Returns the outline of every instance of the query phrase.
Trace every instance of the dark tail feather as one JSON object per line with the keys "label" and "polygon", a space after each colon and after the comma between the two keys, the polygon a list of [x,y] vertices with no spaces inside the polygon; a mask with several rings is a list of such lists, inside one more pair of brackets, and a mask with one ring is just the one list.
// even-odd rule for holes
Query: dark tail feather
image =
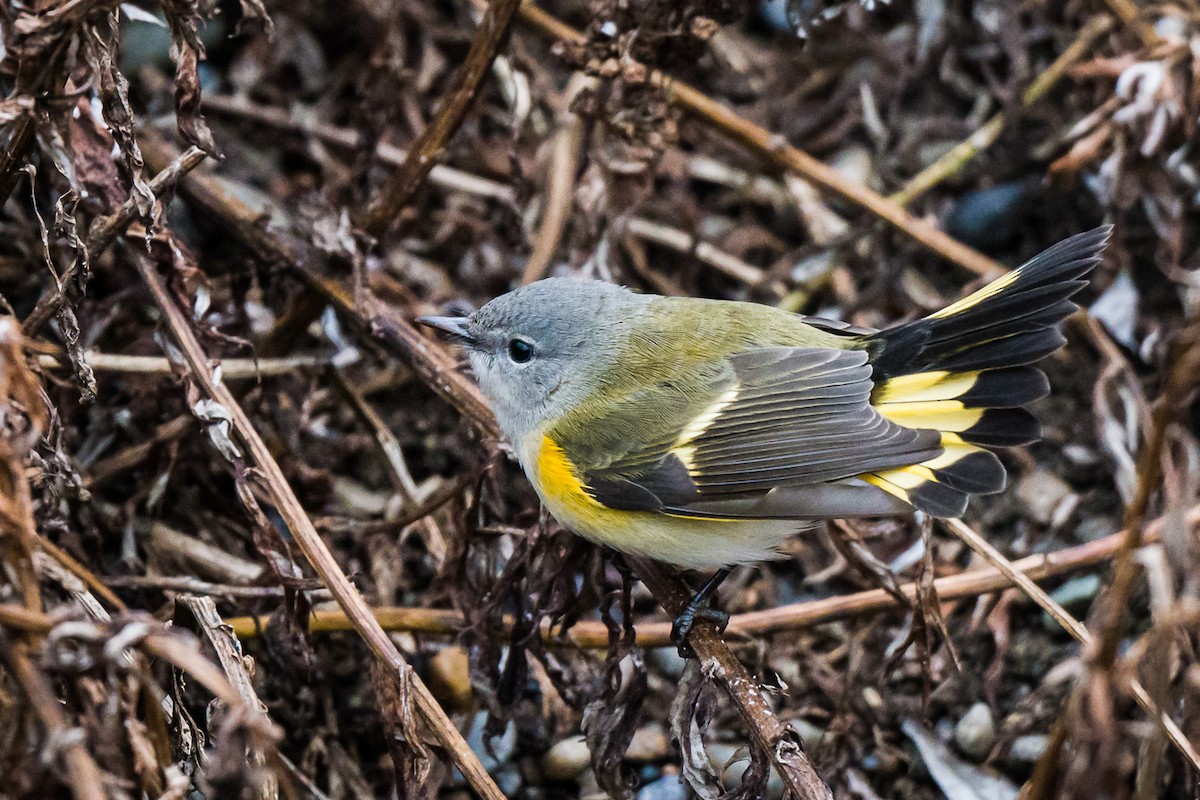
{"label": "dark tail feather", "polygon": [[1043,372],[1029,365],[1059,348],[1065,341],[1058,326],[1076,307],[1069,299],[1086,284],[1084,277],[1098,263],[1112,227],[1106,226],[1068,238],[978,291],[925,318],[870,335],[866,340],[876,385],[871,403],[885,416],[900,425],[942,432],[943,454],[926,462],[861,477],[937,517],[961,515],[969,495],[999,491],[1005,484],[1005,471],[995,455],[981,448],[1024,444],[1040,436],[1038,421],[1023,406],[1046,394],[1049,388]]}

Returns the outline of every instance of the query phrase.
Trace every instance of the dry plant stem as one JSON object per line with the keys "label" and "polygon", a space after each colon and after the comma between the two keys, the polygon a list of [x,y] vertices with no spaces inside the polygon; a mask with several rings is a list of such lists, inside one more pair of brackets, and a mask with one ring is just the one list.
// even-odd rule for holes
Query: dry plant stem
{"label": "dry plant stem", "polygon": [[521,280],[523,284],[534,282],[547,274],[573,207],[573,197],[583,142],[584,126],[582,119],[569,108],[571,101],[580,90],[595,82],[578,73],[570,79],[563,100],[564,108],[558,115],[558,126],[553,138],[546,192],[541,224],[533,240],[533,248],[526,262]]}
{"label": "dry plant stem", "polygon": [[101,771],[82,740],[70,734],[70,725],[57,698],[42,673],[36,670],[20,646],[11,641],[4,632],[0,630],[0,660],[8,669],[17,685],[21,688],[41,723],[54,738],[63,743],[67,782],[78,800],[105,800]]}
{"label": "dry plant stem", "polygon": [[638,217],[634,217],[625,221],[624,226],[626,233],[685,254],[692,254],[700,261],[708,264],[729,277],[751,286],[756,286],[765,281],[767,276],[764,271],[684,231]]}
{"label": "dry plant stem", "polygon": [[[1026,575],[1022,573],[989,542],[959,519],[948,519],[942,521],[945,526],[1049,614],[1069,633],[1084,646],[1091,646],[1093,639],[1086,627],[1055,601]],[[1159,722],[1168,738],[1196,769],[1200,771],[1200,756],[1174,720],[1159,708],[1143,685],[1137,679],[1130,681],[1130,690],[1138,704],[1151,718]],[[1127,534],[1120,539],[1122,546],[1128,538]]]}
{"label": "dry plant stem", "polygon": [[[245,707],[266,712],[253,687],[253,683],[241,654],[239,644],[222,621],[212,598],[183,595],[179,599],[192,613],[215,652],[229,682],[238,695],[241,702]],[[257,796],[263,800],[270,800],[278,797],[278,779],[269,770],[258,788]],[[261,768],[266,764],[265,754],[255,751],[247,756],[252,767]]]}
{"label": "dry plant stem", "polygon": [[373,617],[364,600],[343,572],[300,504],[273,456],[228,388],[214,380],[206,355],[192,332],[184,314],[174,303],[148,258],[130,250],[132,260],[163,314],[172,336],[188,364],[191,374],[207,396],[227,408],[239,437],[250,452],[254,464],[261,472],[278,511],[307,558],[374,655],[390,672],[402,693],[407,692],[430,733],[439,742],[470,785],[480,796],[500,800],[504,797],[458,731]]}
{"label": "dry plant stem", "polygon": [[1141,10],[1133,0],[1104,0],[1104,4],[1120,19],[1122,23],[1131,27],[1146,47],[1153,48],[1162,42],[1151,26],[1140,18]]}
{"label": "dry plant stem", "polygon": [[442,100],[441,107],[410,149],[404,164],[393,174],[356,223],[364,232],[376,237],[382,236],[409,203],[472,106],[482,82],[505,39],[515,19],[521,0],[492,0],[484,13],[464,61],[455,78],[454,86]]}
{"label": "dry plant stem", "polygon": [[81,580],[93,592],[101,597],[113,608],[119,611],[127,610],[126,604],[97,576],[71,556],[48,540],[39,536],[38,548],[69,572]]}
{"label": "dry plant stem", "polygon": [[[838,620],[890,610],[898,607],[897,599],[882,590],[876,589],[848,595],[836,596],[732,616],[726,635],[751,637],[798,630]],[[1124,531],[1091,542],[1051,553],[1032,556],[1011,563],[1012,568],[1034,580],[1058,576],[1101,564],[1110,559],[1120,546]],[[451,610],[420,608],[384,607],[373,610],[385,630],[455,636],[466,624],[461,614]],[[1012,585],[1012,581],[993,566],[936,579],[934,586],[940,599],[947,600],[976,596],[1002,590]],[[608,646],[608,629],[600,622],[580,621],[570,628],[565,639],[547,627],[543,628],[542,635],[548,644],[569,642],[573,646],[600,650]],[[644,647],[671,646],[669,623],[644,623],[637,626],[637,641]],[[313,615],[309,628],[315,632],[351,630],[350,621],[339,610],[317,610]],[[226,619],[239,637],[252,637],[261,632],[261,622],[252,616]],[[1191,527],[1200,526],[1200,506],[1196,506],[1185,517],[1185,524]],[[1162,520],[1158,520],[1147,530],[1146,543],[1157,541]],[[906,583],[899,588],[910,600],[915,598],[916,584]]]}
{"label": "dry plant stem", "polygon": [[[969,136],[914,176],[898,191],[888,196],[888,200],[905,207],[929,190],[960,172],[969,161],[988,148],[998,139],[1007,121],[1005,114],[996,114]],[[1022,105],[1027,108],[1038,102],[1057,84],[1068,68],[1089,52],[1099,38],[1110,31],[1114,25],[1112,17],[1099,15],[1091,18],[1079,32],[1075,39],[1029,86],[1022,95]]]}
{"label": "dry plant stem", "polygon": [[6,203],[15,186],[27,159],[35,138],[31,116],[27,114],[17,122],[17,127],[0,157],[0,208]]}
{"label": "dry plant stem", "polygon": [[[711,126],[777,167],[792,172],[820,188],[858,205],[945,258],[980,276],[994,277],[1005,271],[997,262],[955,240],[932,225],[905,211],[902,207],[864,186],[845,179],[838,171],[786,142],[780,137],[748,121],[699,91],[657,70],[650,70],[650,82],[662,90],[669,101],[694,114]],[[545,36],[577,44],[587,42],[583,34],[530,3],[525,3],[520,10],[522,20]]]}
{"label": "dry plant stem", "polygon": [[1139,455],[1136,472],[1138,477],[1137,490],[1125,513],[1126,536],[1117,555],[1113,581],[1102,602],[1096,622],[1100,628],[1097,649],[1092,660],[1093,668],[1111,671],[1124,627],[1124,616],[1139,573],[1133,554],[1143,544],[1143,528],[1148,507],[1162,471],[1162,457],[1167,428],[1177,417],[1191,396],[1200,375],[1200,320],[1182,331],[1174,349],[1176,357],[1166,383],[1152,410],[1151,427],[1146,444]]}
{"label": "dry plant stem", "polygon": [[97,462],[88,470],[84,480],[87,488],[97,487],[121,472],[139,464],[164,443],[181,437],[195,426],[194,420],[190,415],[184,414],[157,427],[152,434],[150,439],[124,449],[107,458]]}
{"label": "dry plant stem", "polygon": [[[94,258],[112,244],[115,239],[138,215],[136,202],[131,198],[126,200],[116,212],[111,215],[94,220],[89,229],[85,247],[90,258]],[[27,336],[32,336],[54,315],[62,301],[62,287],[72,279],[81,262],[76,262],[58,278],[57,282],[46,290],[22,325],[23,333]],[[177,157],[150,181],[149,188],[156,197],[172,188],[179,179],[198,165],[207,156],[198,147],[191,147]]]}
{"label": "dry plant stem", "polygon": [[[297,355],[288,357],[255,359],[243,358],[222,359],[222,378],[229,380],[244,380],[295,373],[301,370],[328,366],[332,362],[330,357]],[[174,375],[173,370],[169,360],[164,357],[115,354],[87,351],[85,355],[89,366],[96,372],[147,375]],[[39,355],[37,361],[40,367],[51,369],[68,369],[69,365],[63,363],[57,355]]]}
{"label": "dry plant stem", "polygon": [[[768,705],[759,684],[730,650],[711,623],[703,622],[696,625],[689,634],[688,641],[701,663],[704,674],[717,682],[736,703],[738,711],[754,739],[771,760],[790,795],[801,800],[832,800],[833,795],[826,783],[816,772],[806,754],[795,743],[789,733],[788,726],[781,722]],[[665,571],[661,565],[649,559],[626,556],[634,571],[669,613],[674,614],[682,610],[693,593],[677,573]]]}
{"label": "dry plant stem", "polygon": [[[204,110],[242,119],[303,136],[310,136],[341,149],[356,152],[362,148],[363,137],[355,130],[298,118],[286,110],[252,104],[237,98],[205,94],[204,99]],[[427,177],[430,183],[443,189],[460,192],[512,204],[516,202],[516,193],[511,186],[441,164],[434,164]],[[381,143],[375,149],[375,156],[381,163],[397,167],[404,163],[406,156],[403,150]]]}

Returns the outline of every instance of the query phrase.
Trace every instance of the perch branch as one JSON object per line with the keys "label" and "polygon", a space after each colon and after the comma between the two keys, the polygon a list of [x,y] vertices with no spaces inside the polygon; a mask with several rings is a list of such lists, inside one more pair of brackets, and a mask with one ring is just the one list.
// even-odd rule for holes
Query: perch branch
{"label": "perch branch", "polygon": [[[818,599],[732,616],[726,634],[735,636],[765,636],[899,608],[897,599],[879,588],[852,594]],[[1102,564],[1112,558],[1126,534],[1122,531],[1094,541],[1046,554],[1033,555],[1011,563],[1012,568],[1034,580],[1044,580]],[[457,635],[467,623],[459,612],[445,609],[382,607],[373,610],[385,630],[450,636]],[[945,600],[973,597],[999,591],[1014,585],[997,567],[986,567],[936,579],[934,584],[938,597]],[[591,649],[605,649],[608,645],[608,628],[599,621],[581,621],[570,627],[565,637],[545,626],[541,632],[547,644],[564,643]],[[314,632],[346,631],[353,628],[341,610],[315,610],[309,628]],[[651,622],[637,625],[638,643],[646,647],[670,646],[670,623]],[[263,630],[264,622],[255,617],[239,617],[225,620],[241,638],[253,637]],[[1157,542],[1162,523],[1161,518],[1147,528],[1145,543]],[[1185,517],[1185,524],[1193,528],[1200,524],[1200,506],[1195,506]],[[904,583],[899,588],[910,599],[915,598],[916,584]],[[506,619],[505,625],[512,626],[513,620]]]}

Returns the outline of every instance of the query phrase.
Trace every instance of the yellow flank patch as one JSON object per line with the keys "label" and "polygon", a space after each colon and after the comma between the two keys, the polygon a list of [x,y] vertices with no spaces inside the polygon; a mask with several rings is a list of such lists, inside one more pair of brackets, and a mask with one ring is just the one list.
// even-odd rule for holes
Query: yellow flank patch
{"label": "yellow flank patch", "polygon": [[877,406],[877,410],[884,416],[895,423],[906,427],[955,432],[965,431],[977,424],[986,410],[975,408],[971,409],[965,408],[961,402],[956,400],[940,400],[934,401],[890,404]]}
{"label": "yellow flank patch", "polygon": [[927,316],[926,319],[943,319],[966,311],[987,299],[999,293],[1011,285],[1020,277],[1021,269],[1016,269],[988,284],[979,290],[961,299],[941,310]]}
{"label": "yellow flank patch", "polygon": [[891,403],[904,403],[949,400],[965,395],[976,384],[980,371],[953,373],[945,371],[933,371],[895,377],[885,382],[872,402],[876,406]]}
{"label": "yellow flank patch", "polygon": [[555,514],[567,518],[559,520],[570,526],[581,525],[587,526],[604,524],[611,516],[619,513],[605,506],[588,494],[573,465],[563,449],[548,436],[543,436],[537,459],[537,473],[544,498]]}

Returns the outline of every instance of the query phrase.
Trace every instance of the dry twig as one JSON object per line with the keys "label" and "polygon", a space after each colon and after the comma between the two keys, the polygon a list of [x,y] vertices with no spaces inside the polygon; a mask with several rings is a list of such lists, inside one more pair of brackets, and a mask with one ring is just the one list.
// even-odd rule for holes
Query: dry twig
{"label": "dry twig", "polygon": [[412,146],[404,163],[389,179],[356,222],[361,229],[375,237],[382,235],[406,207],[470,109],[479,90],[483,78],[503,43],[514,20],[522,0],[490,0],[461,68],[456,76],[454,86],[443,99],[441,108]]}
{"label": "dry twig", "polygon": [[149,259],[138,253],[128,251],[136,268],[163,314],[172,336],[187,362],[191,374],[207,396],[227,409],[239,437],[250,452],[256,466],[262,473],[277,510],[312,566],[348,616],[355,621],[356,628],[376,658],[386,666],[402,694],[408,692],[428,730],[446,750],[450,758],[480,795],[498,800],[503,796],[460,734],[371,614],[364,600],[343,572],[300,504],[273,456],[228,388],[214,379],[208,359],[182,313],[174,303]]}
{"label": "dry twig", "polygon": [[[863,208],[948,260],[980,276],[993,277],[1003,273],[1003,268],[995,261],[956,240],[865,186],[849,181],[836,170],[786,142],[781,138],[743,118],[698,90],[657,70],[649,70],[649,81],[661,89],[669,100],[692,113],[714,128],[777,167],[794,173],[819,187]],[[525,3],[519,8],[522,20],[544,36],[578,45],[587,42],[584,35],[531,3]]]}

